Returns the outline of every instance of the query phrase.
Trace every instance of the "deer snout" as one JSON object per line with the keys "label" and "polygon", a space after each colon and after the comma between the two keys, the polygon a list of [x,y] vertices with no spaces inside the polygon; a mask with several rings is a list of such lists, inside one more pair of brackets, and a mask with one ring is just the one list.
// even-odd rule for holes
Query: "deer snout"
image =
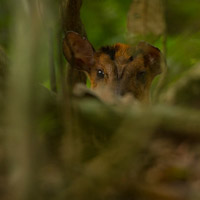
{"label": "deer snout", "polygon": [[118,97],[122,97],[126,94],[125,90],[124,90],[119,87],[117,87],[114,91],[114,95]]}

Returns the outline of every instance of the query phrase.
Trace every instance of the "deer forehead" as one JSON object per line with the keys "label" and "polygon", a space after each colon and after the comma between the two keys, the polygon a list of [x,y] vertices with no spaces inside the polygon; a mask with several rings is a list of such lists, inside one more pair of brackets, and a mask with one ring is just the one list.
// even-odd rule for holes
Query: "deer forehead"
{"label": "deer forehead", "polygon": [[125,44],[118,43],[112,46],[108,46],[102,47],[99,51],[100,56],[101,54],[105,54],[109,56],[111,60],[115,60],[120,62],[120,59],[122,63],[124,59],[125,60],[128,60],[130,56],[130,46]]}
{"label": "deer forehead", "polygon": [[136,71],[143,68],[144,66],[144,61],[143,56],[141,52],[137,53],[138,52],[133,52],[130,46],[125,44],[117,43],[116,45],[103,47],[97,52],[95,56],[96,58],[96,68],[102,69],[109,74],[116,73],[120,76],[121,76],[124,71],[124,70],[129,71]]}

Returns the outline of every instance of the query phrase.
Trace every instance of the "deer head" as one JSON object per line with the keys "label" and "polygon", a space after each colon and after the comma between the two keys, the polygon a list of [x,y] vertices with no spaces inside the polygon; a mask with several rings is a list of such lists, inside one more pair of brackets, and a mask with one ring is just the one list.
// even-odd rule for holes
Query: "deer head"
{"label": "deer head", "polygon": [[63,44],[64,55],[70,64],[77,69],[85,72],[90,80],[91,82],[91,89],[95,91],[102,90],[103,87],[108,90],[117,97],[120,97],[129,94],[133,95],[137,99],[142,102],[149,102],[149,93],[152,81],[156,75],[161,74],[161,53],[159,49],[145,42],[141,42],[134,47],[124,44],[118,43],[112,46],[102,47],[96,52],[88,40],[77,33],[69,31],[66,35]]}

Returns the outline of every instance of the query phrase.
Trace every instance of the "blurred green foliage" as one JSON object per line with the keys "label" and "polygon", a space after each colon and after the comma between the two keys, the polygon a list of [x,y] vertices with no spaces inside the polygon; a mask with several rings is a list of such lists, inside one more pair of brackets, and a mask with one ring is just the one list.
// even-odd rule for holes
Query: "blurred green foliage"
{"label": "blurred green foliage", "polygon": [[83,22],[85,25],[86,31],[87,29],[88,36],[94,46],[98,48],[104,45],[108,45],[120,42],[122,43],[126,41],[126,31],[127,33],[126,24],[126,20],[129,7],[132,1],[132,0],[121,1],[111,0],[99,0],[95,1],[85,0],[83,4],[82,15]]}

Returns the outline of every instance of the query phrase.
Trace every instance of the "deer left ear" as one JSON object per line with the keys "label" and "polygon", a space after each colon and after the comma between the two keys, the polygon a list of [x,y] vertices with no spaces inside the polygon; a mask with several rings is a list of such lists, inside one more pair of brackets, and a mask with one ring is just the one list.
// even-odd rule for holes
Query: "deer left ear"
{"label": "deer left ear", "polygon": [[90,71],[90,67],[94,64],[94,50],[92,46],[88,40],[79,34],[71,31],[67,33],[63,41],[63,48],[64,54],[69,63],[74,67],[79,70],[85,71],[88,72]]}
{"label": "deer left ear", "polygon": [[151,72],[153,76],[155,76],[161,73],[162,71],[161,69],[162,55],[159,49],[145,42],[140,42],[137,47],[137,49],[141,51],[144,56],[144,62],[145,66],[149,67]]}

